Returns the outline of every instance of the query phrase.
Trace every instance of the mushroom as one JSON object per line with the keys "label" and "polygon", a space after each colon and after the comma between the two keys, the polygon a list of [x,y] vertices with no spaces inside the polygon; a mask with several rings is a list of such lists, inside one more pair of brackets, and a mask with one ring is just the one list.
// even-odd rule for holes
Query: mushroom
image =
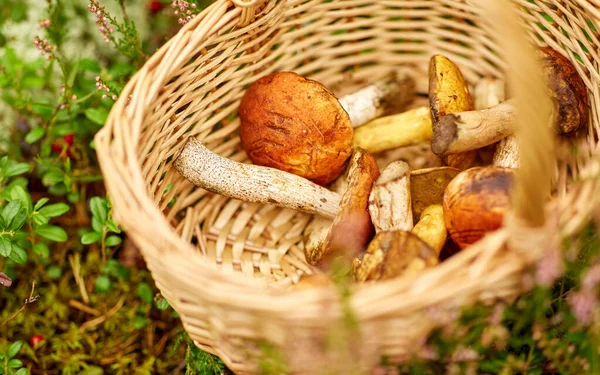
{"label": "mushroom", "polygon": [[355,258],[352,265],[352,271],[354,280],[360,282],[391,279],[403,275],[419,272],[426,268],[434,266],[438,264],[438,254],[424,241],[415,234],[408,231],[383,231],[376,234],[374,238],[370,243],[362,258]]}
{"label": "mushroom", "polygon": [[344,170],[352,151],[354,128],[371,119],[399,108],[413,96],[414,88],[414,80],[407,76],[389,76],[369,86],[338,100],[331,90],[320,83],[292,72],[275,72],[258,79],[244,93],[239,108],[241,145],[254,164],[276,168],[308,179],[320,185],[327,185],[337,178]]}
{"label": "mushroom", "polygon": [[432,249],[438,257],[447,240],[447,231],[445,221],[443,208],[441,204],[435,204],[427,207],[421,214],[420,219],[411,231],[428,244],[431,249]]}
{"label": "mushroom", "polygon": [[474,104],[466,82],[458,66],[446,57],[441,55],[434,55],[430,58],[429,69],[429,96],[433,130],[432,141],[432,149],[438,156],[442,156],[447,165],[458,168],[462,170],[469,168],[474,164],[477,154],[473,151],[467,150],[463,154],[455,153],[448,155],[442,155],[434,150],[436,140],[435,136],[446,128],[440,124],[449,114],[459,112],[470,111],[474,109]]}
{"label": "mushroom", "polygon": [[376,232],[385,231],[401,230],[410,231],[413,227],[413,220],[411,204],[410,187],[410,167],[405,161],[396,161],[387,166],[373,186],[369,197],[368,206],[370,216],[375,228]]}
{"label": "mushroom", "polygon": [[[478,81],[475,87],[475,95],[476,109],[484,109],[495,106],[505,100],[505,84],[503,80],[489,77],[484,77]],[[518,168],[519,164],[519,155],[518,144],[515,135],[509,135],[498,142],[495,149],[492,160],[492,164],[499,167]]]}
{"label": "mushroom", "polygon": [[429,141],[432,135],[432,125],[429,107],[420,106],[401,113],[391,115],[377,118],[354,130],[354,147],[360,147],[372,153],[376,153],[402,147]]}
{"label": "mushroom", "polygon": [[459,174],[460,170],[452,167],[445,166],[443,167],[436,167],[420,169],[411,171],[410,182],[411,196],[411,205],[414,223],[419,222],[423,211],[429,206],[442,203],[445,190],[449,183]]}
{"label": "mushroom", "polygon": [[[434,123],[432,139],[432,151],[440,156],[444,156],[474,150],[498,142],[514,133],[516,99],[511,98],[489,108],[477,110],[458,111],[443,118],[438,123]],[[558,52],[547,47],[540,49],[541,63],[541,71],[547,81],[547,92],[552,97],[554,105],[552,123],[556,131],[561,134],[573,133],[588,123],[588,103],[587,94],[583,80],[578,74],[573,64]]]}
{"label": "mushroom", "polygon": [[355,255],[364,250],[374,234],[374,227],[368,211],[368,201],[373,185],[380,175],[380,172],[374,157],[369,153],[357,147],[353,152],[344,175],[340,177],[345,181],[334,185],[334,189],[341,194],[340,208],[333,221],[321,216],[315,216],[305,229],[304,236],[304,249],[305,257],[308,263],[322,269],[326,268],[328,260],[339,255],[340,250],[346,252],[343,256],[348,259],[352,259]]}
{"label": "mushroom", "polygon": [[172,163],[174,168],[185,178],[197,186],[211,192],[231,198],[253,203],[271,204],[280,207],[293,209],[305,213],[314,214],[333,219],[338,214],[341,198],[338,194],[299,176],[273,168],[237,162],[220,156],[208,149],[204,144],[194,137],[189,137]]}
{"label": "mushroom", "polygon": [[487,233],[502,227],[504,213],[510,208],[510,190],[514,174],[514,169],[495,166],[486,166],[484,167],[474,167],[459,173],[448,185],[443,197],[443,208],[446,226],[449,234],[453,241],[462,249],[480,240]]}

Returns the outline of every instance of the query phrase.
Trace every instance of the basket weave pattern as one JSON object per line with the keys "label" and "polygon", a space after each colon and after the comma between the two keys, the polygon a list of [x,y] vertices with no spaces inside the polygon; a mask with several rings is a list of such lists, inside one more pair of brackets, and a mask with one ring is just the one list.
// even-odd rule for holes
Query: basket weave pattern
{"label": "basket weave pattern", "polygon": [[[160,291],[181,316],[185,329],[200,347],[219,356],[238,373],[255,370],[258,348],[255,341],[265,339],[292,355],[289,366],[296,372],[313,373],[324,361],[321,348],[328,326],[341,317],[340,300],[334,290],[313,290],[295,293],[285,290],[311,269],[304,260],[301,235],[312,217],[290,210],[228,199],[194,187],[171,167],[172,159],[188,136],[196,137],[219,155],[238,161],[249,162],[239,142],[237,108],[246,87],[260,77],[274,71],[291,70],[324,83],[339,96],[353,91],[393,70],[404,70],[415,77],[418,93],[427,94],[429,57],[440,52],[458,64],[470,85],[483,76],[504,77],[505,61],[481,6],[484,1],[430,0],[343,0],[327,2],[323,0],[218,0],[190,22],[152,57],[126,87],[96,139],[99,158],[116,217],[142,251]],[[518,241],[509,226],[496,232],[419,277],[402,278],[357,289],[350,302],[360,322],[360,356],[367,368],[384,355],[400,359],[454,308],[477,301],[522,294],[522,271],[544,254],[534,246],[527,254],[506,249],[507,239],[526,244],[537,232],[526,231]],[[600,123],[600,63],[599,48],[600,6],[593,1],[513,1],[533,42],[554,47],[575,63],[590,93],[590,127],[582,137],[586,152],[576,160],[559,157],[554,177],[554,200],[547,206],[548,225],[557,226],[563,236],[575,232],[587,218],[600,193],[594,174],[599,167],[594,158]],[[426,144],[376,156],[381,167],[401,156],[415,169],[436,164]]]}

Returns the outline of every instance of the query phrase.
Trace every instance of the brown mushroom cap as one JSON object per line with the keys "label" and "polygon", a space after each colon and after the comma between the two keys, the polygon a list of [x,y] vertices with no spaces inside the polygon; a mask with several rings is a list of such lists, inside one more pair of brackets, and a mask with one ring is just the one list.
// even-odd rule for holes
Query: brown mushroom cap
{"label": "brown mushroom cap", "polygon": [[498,229],[502,226],[504,214],[510,208],[510,191],[514,173],[514,169],[492,166],[476,167],[460,172],[448,185],[443,198],[444,217],[447,229],[452,239],[461,249],[480,240],[487,233]]}
{"label": "brown mushroom cap", "polygon": [[333,222],[319,216],[314,217],[305,230],[304,245],[305,256],[308,263],[324,269],[330,259],[341,254],[348,259],[352,259],[356,254],[364,250],[373,236],[375,231],[368,210],[368,200],[373,185],[380,175],[379,169],[375,159],[371,154],[360,148],[356,148],[353,153],[344,176],[346,182],[337,185],[344,189],[342,196],[339,210]]}
{"label": "brown mushroom cap", "polygon": [[433,167],[421,169],[411,171],[410,181],[411,197],[411,203],[413,215],[413,222],[416,223],[420,220],[421,213],[429,206],[442,203],[445,190],[449,183],[459,174],[460,170],[452,167]]}
{"label": "brown mushroom cap", "polygon": [[393,278],[413,272],[418,272],[426,268],[434,266],[438,264],[438,257],[435,251],[429,247],[426,243],[413,233],[406,231],[386,231],[379,232],[371,242],[362,258],[355,258],[352,271],[355,280],[359,282],[374,280],[384,280]]}
{"label": "brown mushroom cap", "polygon": [[246,91],[241,101],[239,111],[241,144],[254,164],[276,168],[308,179],[320,185],[327,185],[341,174],[352,151],[353,137],[353,127],[349,116],[333,93],[321,83],[306,78],[292,72],[276,72],[263,77],[253,83]]}
{"label": "brown mushroom cap", "polygon": [[541,47],[543,61],[545,65],[549,88],[548,92],[554,100],[555,106],[557,113],[556,125],[558,130],[563,133],[570,133],[576,131],[587,124],[588,120],[588,99],[586,87],[581,77],[572,63],[564,56],[557,51],[549,47]]}

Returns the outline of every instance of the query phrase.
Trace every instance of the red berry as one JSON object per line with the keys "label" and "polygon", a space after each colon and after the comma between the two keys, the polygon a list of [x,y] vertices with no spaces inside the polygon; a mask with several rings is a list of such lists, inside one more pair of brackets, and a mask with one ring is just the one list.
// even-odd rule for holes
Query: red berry
{"label": "red berry", "polygon": [[150,1],[149,5],[149,9],[151,13],[158,13],[163,8],[163,4],[159,1]]}
{"label": "red berry", "polygon": [[54,152],[61,155],[63,148],[59,143],[55,142],[54,142],[51,147]]}
{"label": "red berry", "polygon": [[74,139],[74,134],[69,134],[64,136],[63,135],[63,139],[70,147],[73,143]]}
{"label": "red berry", "polygon": [[33,335],[30,339],[30,343],[32,347],[36,347],[38,345],[44,340],[43,336],[36,334],[37,335]]}

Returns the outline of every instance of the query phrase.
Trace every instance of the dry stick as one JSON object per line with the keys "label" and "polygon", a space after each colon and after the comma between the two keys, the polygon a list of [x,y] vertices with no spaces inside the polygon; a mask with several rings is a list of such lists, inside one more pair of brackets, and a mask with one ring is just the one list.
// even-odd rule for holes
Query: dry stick
{"label": "dry stick", "polygon": [[32,287],[29,298],[25,299],[24,305],[17,311],[4,321],[0,326],[1,327],[5,326],[9,321],[13,319],[17,316],[30,304],[36,301],[40,296],[39,294],[35,296],[33,295],[35,288],[36,283],[34,280],[32,283]]}
{"label": "dry stick", "polygon": [[83,323],[79,330],[82,332],[89,328],[96,326],[103,323],[103,322],[107,320],[119,310],[123,305],[125,301],[125,297],[122,297],[116,305],[112,308],[105,314],[99,317],[89,321]]}
{"label": "dry stick", "polygon": [[70,299],[68,303],[72,307],[89,314],[96,316],[100,316],[101,312],[80,302],[76,300]]}
{"label": "dry stick", "polygon": [[85,283],[83,277],[81,273],[81,267],[79,255],[76,252],[75,256],[69,254],[69,262],[72,268],[75,280],[78,286],[83,299],[86,304],[89,304],[89,297],[87,291],[85,287]]}

